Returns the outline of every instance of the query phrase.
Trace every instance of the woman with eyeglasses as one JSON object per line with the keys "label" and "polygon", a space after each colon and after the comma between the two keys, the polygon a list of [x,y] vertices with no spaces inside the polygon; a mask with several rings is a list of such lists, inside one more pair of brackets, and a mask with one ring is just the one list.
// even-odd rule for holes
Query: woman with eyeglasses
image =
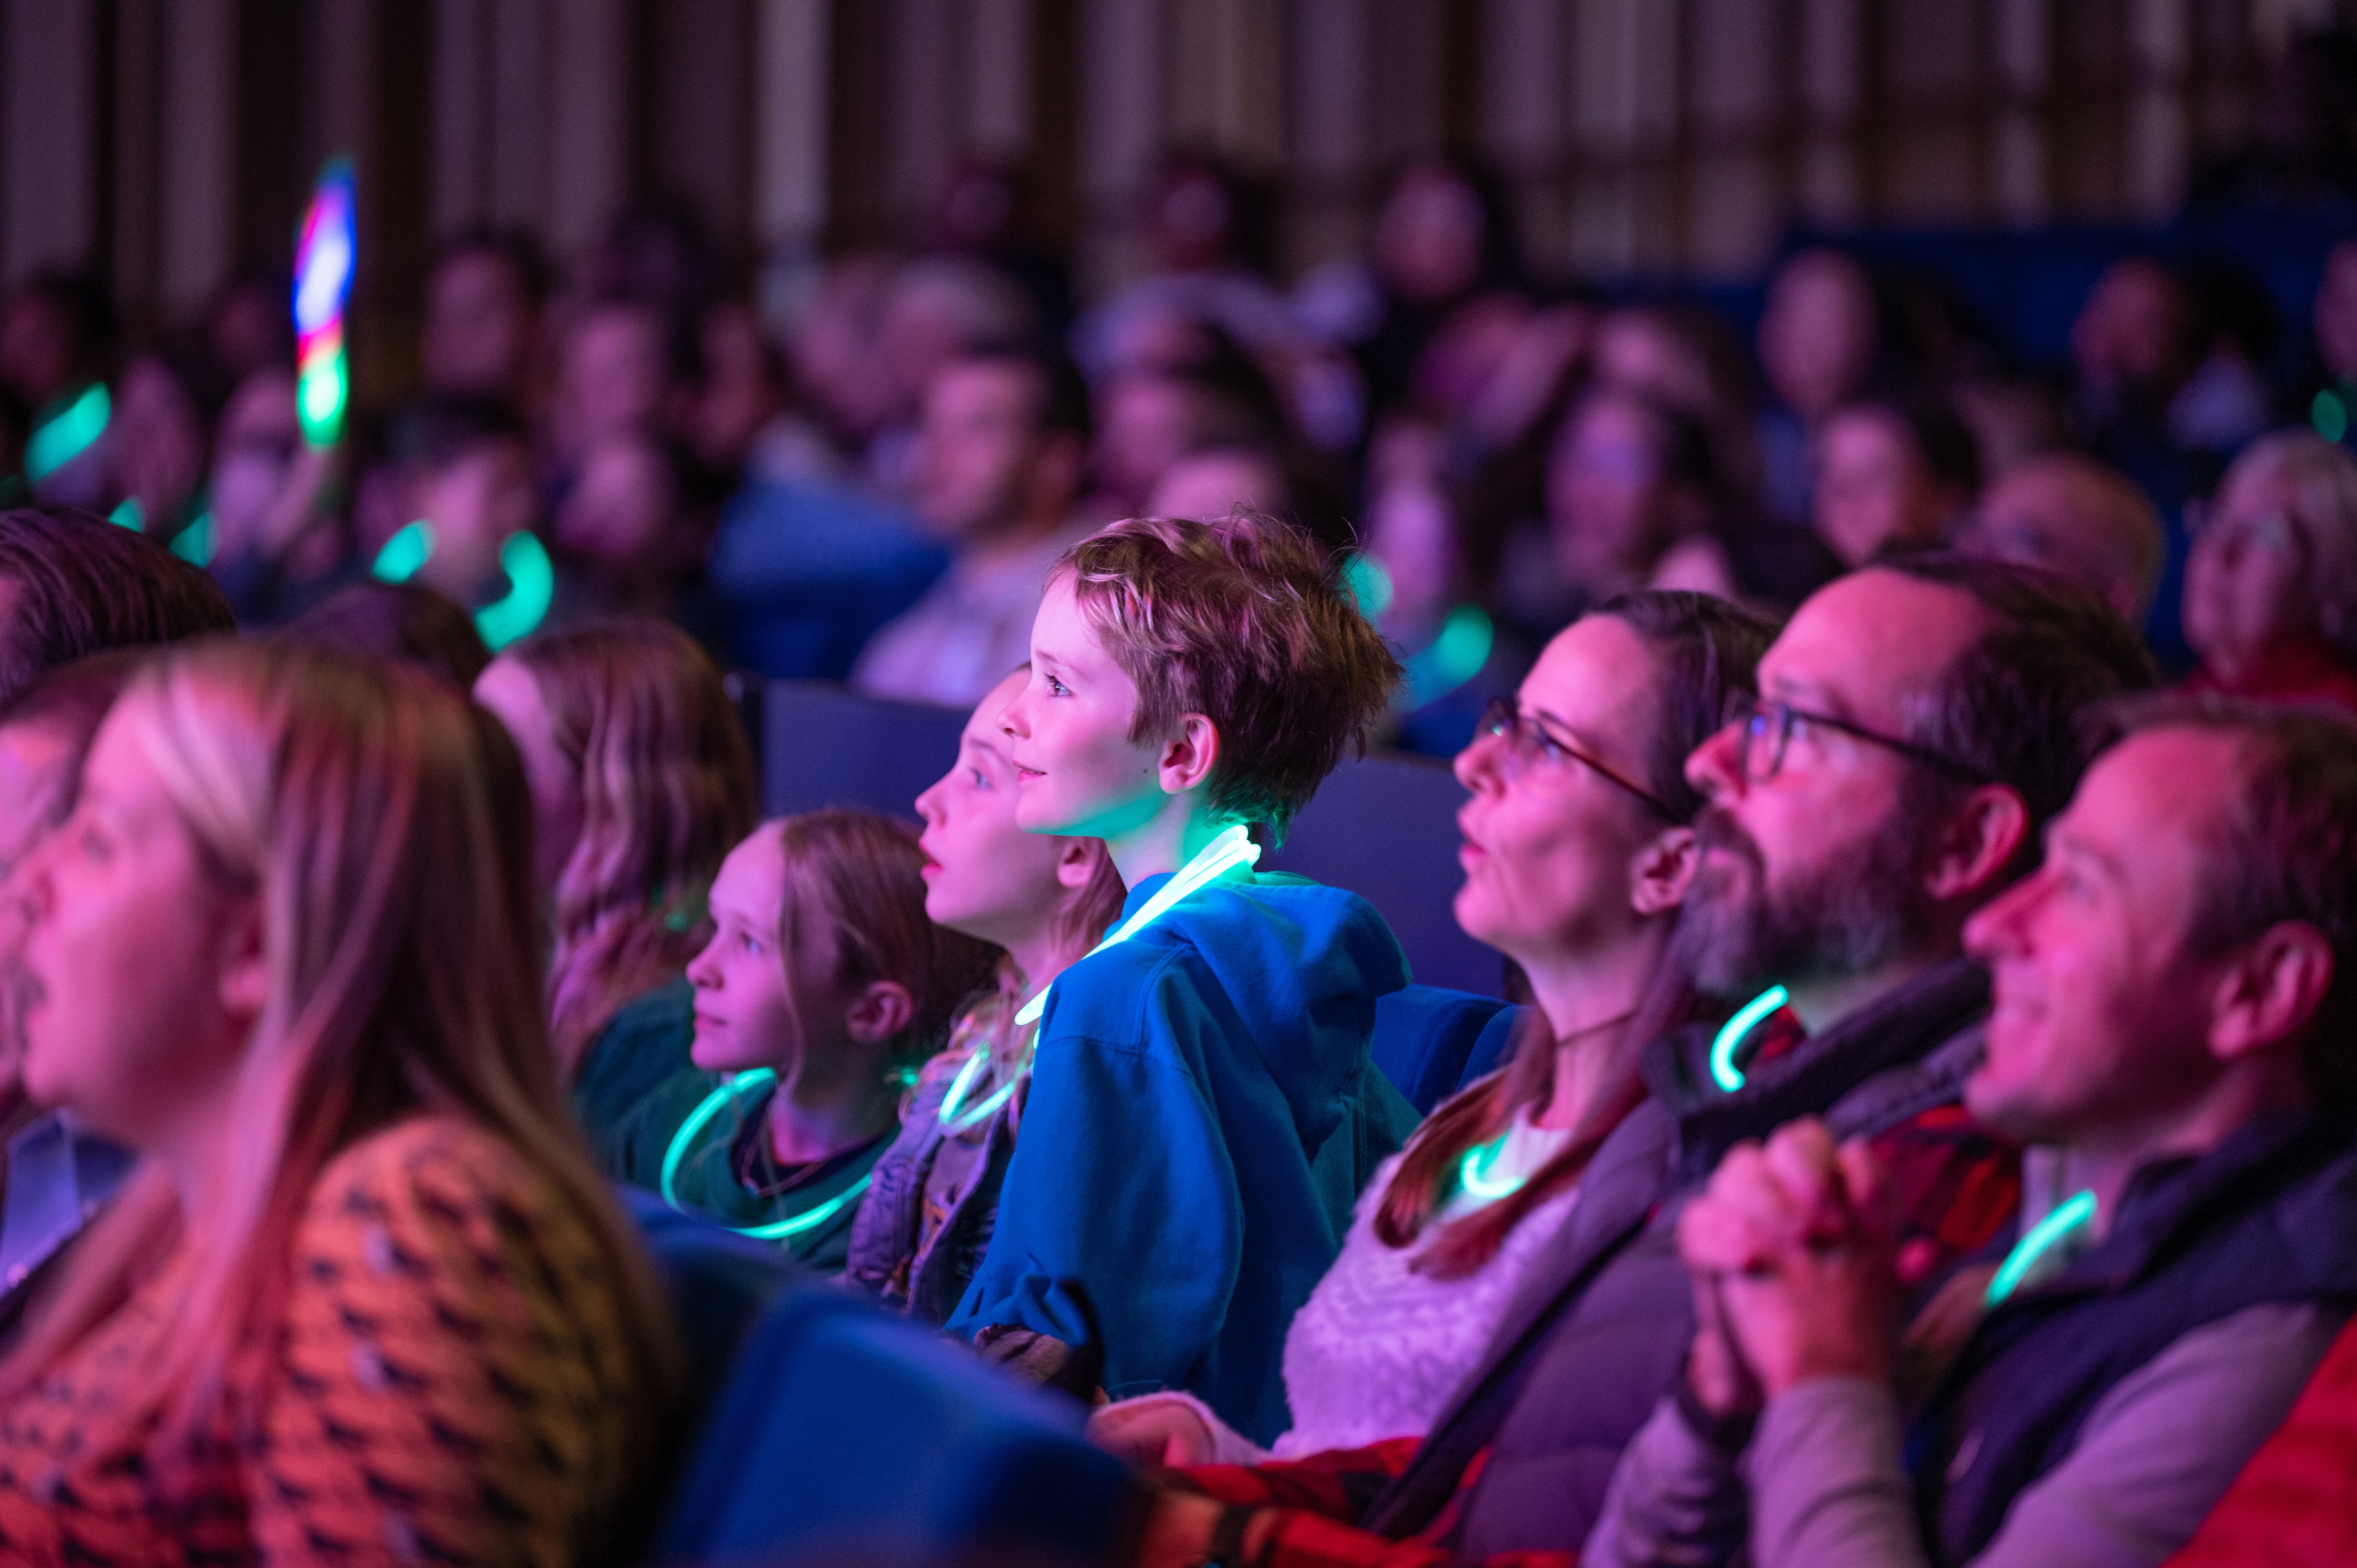
{"label": "woman with eyeglasses", "polygon": [[[1684,760],[1754,691],[1756,663],[1775,633],[1770,621],[1725,601],[1690,592],[1637,591],[1609,599],[1550,641],[1512,701],[1495,702],[1455,770],[1472,796],[1458,813],[1466,880],[1454,903],[1460,926],[1519,963],[1534,996],[1508,1065],[1447,1101],[1366,1187],[1340,1255],[1290,1326],[1283,1363],[1294,1425],[1269,1451],[1279,1458],[1424,1434],[1486,1346],[1527,1265],[1571,1212],[1588,1159],[1643,1094],[1634,1055],[1644,1043],[1695,1015],[1695,993],[1670,958],[1672,930],[1696,863],[1692,822],[1704,800],[1684,778]],[[1096,1414],[1090,1433],[1103,1446],[1143,1464],[1251,1463],[1266,1456],[1185,1394],[1159,1393],[1117,1402]]]}
{"label": "woman with eyeglasses", "polygon": [[2195,536],[2187,571],[2182,613],[2186,637],[2202,661],[2190,689],[2265,700],[2330,702],[2357,712],[2357,456],[2307,431],[2289,431],[2258,439],[2227,469],[2207,521]]}

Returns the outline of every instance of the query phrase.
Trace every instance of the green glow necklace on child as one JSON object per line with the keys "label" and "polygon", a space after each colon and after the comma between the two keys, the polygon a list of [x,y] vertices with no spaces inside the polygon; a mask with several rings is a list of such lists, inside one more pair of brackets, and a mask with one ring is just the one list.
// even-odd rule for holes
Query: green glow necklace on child
{"label": "green glow necklace on child", "polygon": [[[770,1069],[758,1069],[737,1074],[708,1095],[684,1121],[667,1149],[660,1172],[660,1196],[668,1206],[683,1214],[695,1212],[681,1203],[675,1194],[675,1177],[689,1147],[713,1117],[739,1094],[757,1091],[776,1083],[778,1074]],[[872,1178],[864,1175],[856,1183],[828,1200],[806,1211],[772,1223],[749,1227],[726,1227],[737,1233],[757,1240],[784,1240],[817,1228],[863,1195]]]}

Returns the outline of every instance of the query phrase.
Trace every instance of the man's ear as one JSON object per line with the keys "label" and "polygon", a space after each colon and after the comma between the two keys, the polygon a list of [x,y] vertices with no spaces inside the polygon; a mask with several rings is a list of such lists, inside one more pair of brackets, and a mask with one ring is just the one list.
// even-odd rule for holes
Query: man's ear
{"label": "man's ear", "polygon": [[845,1029],[853,1039],[866,1045],[888,1040],[905,1031],[914,1019],[913,997],[908,988],[898,981],[880,980],[869,983],[851,998],[845,1015]]}
{"label": "man's ear", "polygon": [[1061,839],[1056,863],[1056,874],[1060,886],[1069,890],[1078,891],[1086,887],[1095,875],[1097,866],[1109,854],[1101,839],[1082,837],[1070,837]]}
{"label": "man's ear", "polygon": [[268,1004],[270,979],[262,904],[258,897],[248,896],[226,901],[220,929],[221,965],[218,996],[222,1008],[232,1016],[257,1019]]}
{"label": "man's ear", "polygon": [[1182,794],[1205,785],[1218,760],[1222,736],[1208,716],[1199,714],[1181,714],[1175,732],[1165,741],[1157,765],[1159,784],[1168,795]]}
{"label": "man's ear", "polygon": [[2023,796],[2008,784],[1992,783],[1975,787],[1936,830],[1923,873],[1926,891],[1940,901],[1971,899],[1993,890],[2030,835],[2030,813]]}
{"label": "man's ear", "polygon": [[2304,921],[2281,921],[2248,942],[2224,966],[2212,997],[2209,1044],[2212,1055],[2222,1061],[2233,1062],[2296,1036],[2314,1015],[2333,982],[2334,960],[2330,943],[2321,931]]}
{"label": "man's ear", "polygon": [[1631,864],[1630,898],[1631,908],[1643,917],[1672,912],[1681,905],[1700,862],[1698,838],[1691,828],[1680,826],[1669,829],[1652,839],[1640,849]]}

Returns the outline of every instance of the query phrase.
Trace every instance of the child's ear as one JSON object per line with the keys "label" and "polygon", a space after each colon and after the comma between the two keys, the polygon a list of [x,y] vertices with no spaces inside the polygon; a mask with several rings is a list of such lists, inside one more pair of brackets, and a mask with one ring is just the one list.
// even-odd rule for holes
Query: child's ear
{"label": "child's ear", "polygon": [[1158,765],[1159,782],[1166,794],[1178,795],[1204,786],[1218,760],[1222,738],[1214,724],[1204,714],[1189,713],[1179,717],[1176,730],[1165,742]]}
{"label": "child's ear", "polygon": [[1100,838],[1069,837],[1061,840],[1056,865],[1057,878],[1060,886],[1075,891],[1085,888],[1095,875],[1098,864],[1109,854]]}
{"label": "child's ear", "polygon": [[852,996],[845,1015],[845,1030],[854,1040],[866,1045],[887,1041],[906,1031],[914,1020],[914,1000],[907,986],[896,981],[881,980],[870,983]]}

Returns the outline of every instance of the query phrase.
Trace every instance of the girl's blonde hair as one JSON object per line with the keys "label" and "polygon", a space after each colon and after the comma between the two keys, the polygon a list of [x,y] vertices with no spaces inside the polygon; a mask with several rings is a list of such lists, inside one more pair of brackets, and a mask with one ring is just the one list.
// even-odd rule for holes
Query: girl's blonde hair
{"label": "girl's blonde hair", "polygon": [[710,936],[705,898],[726,852],[748,832],[757,816],[753,766],[748,741],[716,667],[693,639],[665,623],[619,618],[533,638],[508,651],[530,674],[551,717],[556,748],[577,771],[585,807],[580,835],[558,879],[547,993],[553,1045],[565,1077],[621,1004],[679,972]]}
{"label": "girl's blonde hair", "polygon": [[667,1305],[635,1237],[561,1106],[536,984],[536,899],[530,864],[528,797],[515,748],[495,719],[425,676],[292,645],[222,642],[179,651],[142,671],[114,710],[141,739],[212,879],[260,902],[269,987],[233,1090],[239,1155],[206,1209],[187,1214],[163,1169],[147,1161],[69,1260],[59,1287],[0,1370],[0,1402],[29,1389],[183,1245],[193,1262],[171,1341],[118,1412],[126,1425],[160,1415],[165,1443],[195,1443],[226,1415],[226,1369],[274,1355],[286,1302],[296,1230],[324,1168],[354,1143],[415,1113],[470,1122],[511,1147],[593,1233],[616,1294],[628,1380],[630,1478],[657,1473],[678,1361]]}

